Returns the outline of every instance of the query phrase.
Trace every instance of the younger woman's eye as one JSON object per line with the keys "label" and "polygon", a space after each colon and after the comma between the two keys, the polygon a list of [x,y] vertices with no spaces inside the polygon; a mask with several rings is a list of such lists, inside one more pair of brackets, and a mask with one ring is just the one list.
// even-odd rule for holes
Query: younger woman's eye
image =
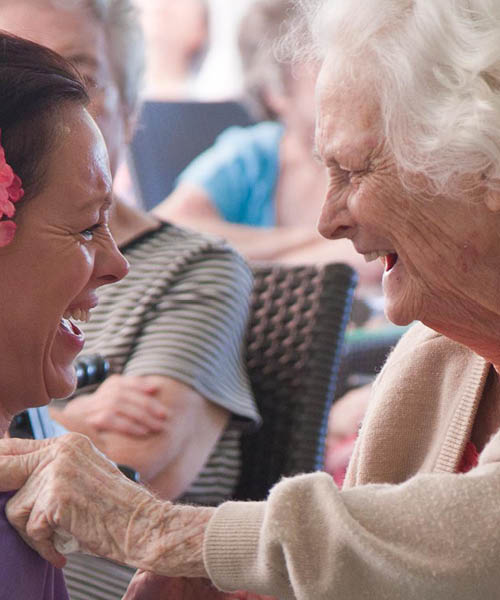
{"label": "younger woman's eye", "polygon": [[101,224],[95,224],[95,225],[80,232],[80,234],[85,240],[86,241],[92,241],[96,230],[97,230],[100,225]]}

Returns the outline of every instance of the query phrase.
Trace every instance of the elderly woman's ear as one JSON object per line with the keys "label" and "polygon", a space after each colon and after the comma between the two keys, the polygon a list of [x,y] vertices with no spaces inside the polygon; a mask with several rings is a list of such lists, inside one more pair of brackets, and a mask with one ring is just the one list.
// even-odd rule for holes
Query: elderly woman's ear
{"label": "elderly woman's ear", "polygon": [[496,212],[500,211],[500,180],[496,180],[493,182],[490,180],[485,196],[485,202],[487,206],[492,212]]}

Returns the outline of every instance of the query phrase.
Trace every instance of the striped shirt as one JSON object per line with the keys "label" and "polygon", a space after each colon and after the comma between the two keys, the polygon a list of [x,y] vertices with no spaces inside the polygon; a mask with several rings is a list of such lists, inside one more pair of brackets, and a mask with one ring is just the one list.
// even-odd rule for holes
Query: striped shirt
{"label": "striped shirt", "polygon": [[121,248],[130,265],[129,273],[121,282],[98,289],[99,305],[92,312],[92,320],[82,326],[86,339],[85,354],[99,353],[110,361],[113,372],[129,375],[161,375],[178,380],[195,389],[200,395],[230,411],[233,416],[202,471],[181,500],[206,504],[218,504],[230,496],[239,475],[239,437],[241,428],[259,421],[244,365],[244,336],[248,312],[248,303],[252,282],[250,271],[242,258],[218,239],[178,228],[164,223],[158,230],[146,234]]}
{"label": "striped shirt", "polygon": [[[92,320],[82,327],[86,337],[85,354],[99,353],[109,359],[113,372],[131,375],[161,375],[179,380],[195,389],[200,395],[230,411],[232,417],[201,472],[179,502],[215,505],[230,497],[238,479],[240,466],[240,434],[243,428],[253,428],[260,420],[254,402],[244,364],[244,338],[252,280],[250,270],[242,258],[217,238],[180,229],[170,224],[164,224],[157,230],[143,235],[121,249],[130,264],[129,274],[116,284],[99,288],[99,306],[92,311]],[[134,570],[96,558],[76,554],[69,557],[65,575],[72,600],[120,599]],[[79,393],[88,393],[90,388],[85,388]]]}

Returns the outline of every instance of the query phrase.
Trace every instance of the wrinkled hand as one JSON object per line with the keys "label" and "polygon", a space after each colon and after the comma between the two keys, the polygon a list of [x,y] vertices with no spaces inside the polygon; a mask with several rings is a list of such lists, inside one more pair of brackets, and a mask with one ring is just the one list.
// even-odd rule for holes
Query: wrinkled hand
{"label": "wrinkled hand", "polygon": [[25,541],[56,567],[64,566],[66,558],[55,548],[56,534],[66,539],[75,538],[82,551],[161,574],[175,576],[206,576],[202,558],[203,535],[213,509],[178,506],[158,500],[149,491],[125,478],[115,466],[95,448],[89,439],[75,432],[61,437],[39,441],[18,439],[0,440],[0,491],[19,490],[7,503],[6,512],[8,519]]}
{"label": "wrinkled hand", "polygon": [[106,379],[94,393],[80,396],[75,398],[67,404],[63,411],[54,414],[55,420],[60,420],[63,425],[69,429],[79,431],[79,425],[84,424],[98,431],[112,431],[134,436],[142,436],[163,431],[167,415],[162,402],[154,396],[158,390],[158,384],[153,382],[152,378],[121,375],[115,374]]}
{"label": "wrinkled hand", "polygon": [[182,578],[162,577],[146,571],[138,571],[130,583],[123,600],[275,600],[269,596],[263,596],[244,591],[232,592],[222,592],[216,589],[208,579],[200,578]]}

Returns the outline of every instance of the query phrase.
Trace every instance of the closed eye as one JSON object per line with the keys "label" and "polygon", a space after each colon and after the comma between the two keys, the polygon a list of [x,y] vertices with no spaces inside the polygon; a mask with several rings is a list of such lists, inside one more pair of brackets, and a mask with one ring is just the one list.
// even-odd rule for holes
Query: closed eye
{"label": "closed eye", "polygon": [[83,230],[79,233],[85,240],[86,241],[92,241],[94,237],[94,235],[96,231],[101,225],[99,222],[91,227]]}

